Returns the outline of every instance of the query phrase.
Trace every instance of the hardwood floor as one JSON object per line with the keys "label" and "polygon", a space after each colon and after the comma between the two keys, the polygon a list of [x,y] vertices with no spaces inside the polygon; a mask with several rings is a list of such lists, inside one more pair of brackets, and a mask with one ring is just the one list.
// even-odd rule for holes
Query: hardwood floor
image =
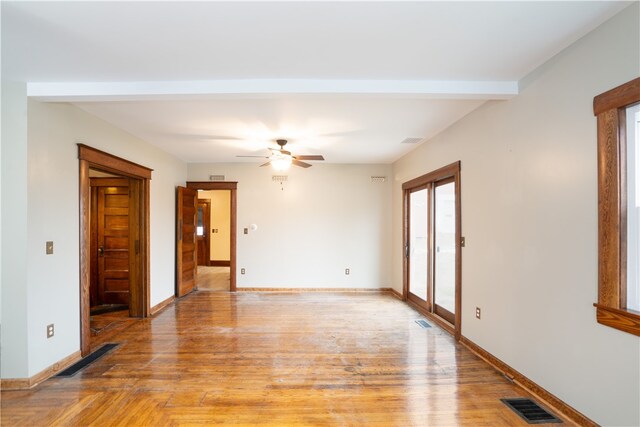
{"label": "hardwood floor", "polygon": [[127,328],[138,322],[138,319],[129,317],[129,313],[128,309],[123,310],[94,315],[90,316],[90,328],[91,332],[90,337],[90,345],[91,351],[94,351],[105,343],[110,342],[114,340],[114,336],[120,333]]}
{"label": "hardwood floor", "polygon": [[28,391],[2,391],[2,426],[89,425],[143,425],[156,426],[225,424],[238,425],[459,426],[513,426],[528,425],[498,400],[504,397],[529,396],[525,391],[511,383],[436,326],[424,330],[414,322],[422,316],[391,295],[358,293],[229,293],[197,291],[176,302],[152,319],[139,320],[111,338],[121,345],[71,378],[52,378]]}
{"label": "hardwood floor", "polygon": [[230,287],[230,267],[204,266],[198,266],[197,281],[197,290],[218,291],[229,291]]}

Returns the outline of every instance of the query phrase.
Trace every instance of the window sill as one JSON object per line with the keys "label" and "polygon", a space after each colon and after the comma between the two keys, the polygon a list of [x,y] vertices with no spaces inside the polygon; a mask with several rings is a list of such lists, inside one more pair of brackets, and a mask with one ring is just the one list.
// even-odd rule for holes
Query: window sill
{"label": "window sill", "polygon": [[629,333],[640,336],[640,313],[634,311],[618,309],[601,305],[596,303],[593,303],[597,310],[596,313],[598,323]]}

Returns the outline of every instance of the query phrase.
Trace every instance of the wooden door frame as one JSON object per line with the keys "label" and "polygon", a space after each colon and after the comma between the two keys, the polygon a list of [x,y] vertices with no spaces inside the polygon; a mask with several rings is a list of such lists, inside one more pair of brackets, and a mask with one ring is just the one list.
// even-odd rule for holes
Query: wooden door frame
{"label": "wooden door frame", "polygon": [[[198,205],[203,204],[205,205],[205,209],[203,209],[203,229],[204,227],[203,235],[205,242],[205,254],[206,252],[205,266],[211,266],[210,242],[211,236],[211,199],[199,199],[198,197],[197,201]],[[196,245],[198,237],[196,233]]]}
{"label": "wooden door frame", "polygon": [[78,144],[79,172],[79,266],[80,302],[80,344],[82,357],[90,353],[90,219],[91,200],[90,169],[95,169],[130,178],[130,189],[133,195],[131,199],[131,212],[138,212],[138,218],[139,230],[134,235],[139,234],[137,246],[131,238],[131,249],[139,254],[137,263],[131,263],[135,270],[130,272],[130,315],[136,317],[149,317],[150,310],[150,184],[152,169],[140,165],[83,144]]}
{"label": "wooden door frame", "polygon": [[[461,183],[460,174],[462,162],[458,161],[448,165],[411,180],[402,184],[403,196],[403,224],[402,228],[403,240],[403,291],[402,298],[421,312],[428,316],[445,329],[452,333],[456,340],[460,341],[461,335],[461,271],[461,250],[462,246],[461,221]],[[408,270],[409,264],[406,251],[409,235],[409,195],[412,189],[419,187],[428,186],[435,188],[435,183],[452,178],[455,183],[456,241],[455,272],[456,276],[455,283],[455,325],[451,324],[433,312],[432,289],[427,290],[432,293],[428,296],[430,300],[428,304],[429,310],[425,311],[423,307],[417,306],[408,299]],[[430,227],[430,248],[432,245],[433,231]],[[431,200],[429,209],[433,209],[433,200]],[[430,276],[430,281],[434,280]],[[432,222],[429,227],[433,226]]]}
{"label": "wooden door frame", "polygon": [[230,291],[235,292],[237,288],[236,285],[236,259],[237,237],[237,182],[220,182],[198,181],[188,181],[185,187],[197,190],[230,190]]}

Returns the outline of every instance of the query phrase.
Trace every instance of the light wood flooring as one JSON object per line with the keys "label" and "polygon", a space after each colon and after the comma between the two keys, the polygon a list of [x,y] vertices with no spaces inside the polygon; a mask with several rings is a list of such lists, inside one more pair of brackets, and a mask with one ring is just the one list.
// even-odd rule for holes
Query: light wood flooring
{"label": "light wood flooring", "polygon": [[225,424],[229,425],[316,426],[511,426],[528,425],[498,400],[504,397],[529,396],[525,391],[514,385],[436,326],[425,330],[414,322],[422,316],[391,295],[372,293],[232,293],[195,291],[150,319],[138,320],[111,337],[118,347],[71,378],[52,378],[28,391],[2,391],[1,426],[38,426],[59,425],[82,426],[164,426]]}
{"label": "light wood flooring", "polygon": [[197,289],[207,291],[229,291],[230,287],[230,267],[200,266],[198,266],[197,275]]}

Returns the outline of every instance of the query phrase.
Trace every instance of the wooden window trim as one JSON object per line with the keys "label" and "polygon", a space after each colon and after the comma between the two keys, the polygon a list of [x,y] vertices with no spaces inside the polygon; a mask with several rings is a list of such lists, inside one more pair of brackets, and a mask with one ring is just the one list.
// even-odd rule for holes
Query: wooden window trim
{"label": "wooden window trim", "polygon": [[230,259],[229,263],[230,269],[230,292],[236,292],[237,288],[236,259],[237,237],[237,182],[225,181],[214,182],[208,181],[188,181],[185,187],[198,190],[230,190],[230,211]]}
{"label": "wooden window trim", "polygon": [[640,336],[640,313],[627,309],[626,299],[627,241],[626,230],[627,226],[626,179],[626,108],[640,102],[640,77],[595,97],[593,103],[594,114],[597,118],[598,176],[598,302],[594,304],[598,323],[629,333]]}

